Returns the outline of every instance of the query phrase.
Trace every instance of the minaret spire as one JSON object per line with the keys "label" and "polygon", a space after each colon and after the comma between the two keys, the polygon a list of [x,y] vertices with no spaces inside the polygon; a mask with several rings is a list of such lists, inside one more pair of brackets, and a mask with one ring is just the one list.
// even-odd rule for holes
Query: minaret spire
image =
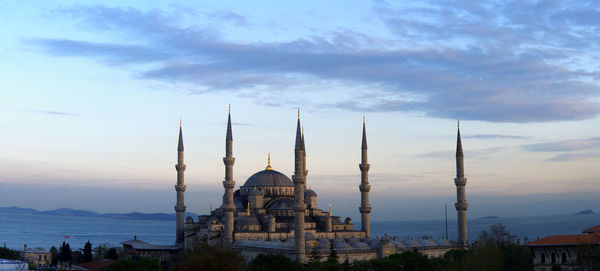
{"label": "minaret spire", "polygon": [[361,184],[359,185],[359,189],[361,193],[361,205],[359,208],[361,215],[361,230],[366,233],[366,237],[370,237],[370,216],[371,208],[369,202],[369,197],[370,185],[368,179],[368,172],[370,168],[370,164],[368,162],[367,144],[366,133],[366,125],[365,118],[363,115],[362,147],[361,145],[361,164],[358,165],[361,171]]}
{"label": "minaret spire", "polygon": [[235,185],[235,181],[233,179],[233,167],[235,160],[232,153],[233,145],[233,140],[231,124],[230,106],[229,105],[226,138],[226,155],[223,159],[225,166],[225,180],[222,182],[225,190],[224,194],[222,207],[224,212],[224,222],[223,243],[224,247],[230,245],[233,241],[234,219],[234,213],[235,209],[234,200],[234,193],[233,189]]}
{"label": "minaret spire", "polygon": [[305,224],[305,213],[306,207],[304,201],[304,196],[306,181],[306,172],[304,160],[304,156],[305,154],[300,121],[299,108],[298,111],[298,118],[294,152],[295,156],[295,169],[294,174],[292,177],[295,189],[294,190],[295,196],[294,215],[294,236],[296,260],[302,264],[306,263]]}
{"label": "minaret spire", "polygon": [[457,124],[457,135],[456,158],[456,177],[454,180],[457,190],[457,203],[454,205],[457,211],[458,225],[458,238],[457,242],[460,249],[464,249],[468,248],[467,233],[467,219],[466,212],[468,205],[466,198],[465,188],[467,180],[464,176],[464,163],[463,158],[464,158],[460,133],[459,121]]}
{"label": "minaret spire", "polygon": [[270,163],[271,163],[270,153],[268,153],[268,163],[265,169],[266,170],[273,170],[273,168],[272,168]]}
{"label": "minaret spire", "polygon": [[184,241],[184,216],[186,208],[184,204],[184,191],[186,190],[186,186],[184,183],[184,173],[186,166],[184,163],[184,153],[181,118],[180,120],[180,124],[178,144],[177,153],[178,151],[178,162],[175,166],[177,173],[177,183],[175,186],[177,196],[176,205],[174,208],[176,212],[176,245],[183,245]]}

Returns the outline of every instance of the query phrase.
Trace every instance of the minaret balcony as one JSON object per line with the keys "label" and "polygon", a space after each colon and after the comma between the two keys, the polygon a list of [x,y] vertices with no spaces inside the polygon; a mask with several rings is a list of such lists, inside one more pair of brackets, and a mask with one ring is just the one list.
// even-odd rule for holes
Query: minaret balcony
{"label": "minaret balcony", "polygon": [[178,192],[184,192],[186,189],[186,185],[175,185],[175,190]]}
{"label": "minaret balcony", "polygon": [[230,166],[232,166],[234,164],[235,160],[235,158],[233,157],[224,157],[223,160],[225,165]]}
{"label": "minaret balcony", "polygon": [[185,164],[179,165],[181,164],[176,164],[175,167],[177,171],[185,171],[186,167],[186,165]]}
{"label": "minaret balcony", "polygon": [[467,178],[462,177],[460,178],[455,178],[454,181],[456,186],[465,186],[467,182]]}
{"label": "minaret balcony", "polygon": [[360,185],[359,186],[359,190],[362,192],[369,192],[371,187],[369,184],[362,184]]}
{"label": "minaret balcony", "polygon": [[363,163],[359,164],[359,167],[361,171],[369,171],[370,167],[370,164],[361,164]]}
{"label": "minaret balcony", "polygon": [[225,180],[224,182],[223,180],[223,186],[228,189],[233,189],[235,185],[235,182],[233,181],[229,181]]}
{"label": "minaret balcony", "polygon": [[457,211],[462,211],[467,210],[468,206],[468,204],[465,200],[464,202],[461,202],[455,203],[455,207]]}
{"label": "minaret balcony", "polygon": [[361,207],[363,206],[359,207],[360,214],[361,213],[370,213],[372,208],[367,206],[368,207]]}

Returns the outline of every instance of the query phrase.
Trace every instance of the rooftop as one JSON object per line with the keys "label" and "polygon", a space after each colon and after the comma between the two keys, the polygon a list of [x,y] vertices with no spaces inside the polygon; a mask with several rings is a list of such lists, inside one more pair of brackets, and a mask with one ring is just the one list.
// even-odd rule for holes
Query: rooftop
{"label": "rooftop", "polygon": [[597,233],[589,234],[565,235],[548,236],[535,241],[529,242],[526,246],[552,246],[563,245],[567,246],[574,245],[600,245],[600,232],[595,232]]}

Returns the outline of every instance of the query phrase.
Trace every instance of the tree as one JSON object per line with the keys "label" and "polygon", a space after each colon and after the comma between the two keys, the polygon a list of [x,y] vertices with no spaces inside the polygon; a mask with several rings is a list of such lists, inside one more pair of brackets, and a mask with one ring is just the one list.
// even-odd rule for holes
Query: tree
{"label": "tree", "polygon": [[105,258],[107,259],[110,259],[117,260],[119,257],[117,250],[115,247],[113,247],[107,250]]}
{"label": "tree", "polygon": [[221,247],[210,246],[205,243],[202,243],[193,249],[185,251],[178,257],[176,263],[169,269],[175,271],[200,270],[211,270],[234,271],[242,270],[245,263],[245,258],[241,256],[239,252]]}
{"label": "tree", "polygon": [[60,262],[65,263],[70,262],[72,259],[72,251],[69,244],[64,242],[63,242],[60,250],[59,259]]}
{"label": "tree", "polygon": [[511,271],[524,271],[533,270],[533,260],[531,252],[528,248],[513,244],[507,244],[502,250],[503,266],[502,270]]}
{"label": "tree", "polygon": [[19,256],[16,251],[9,249],[4,246],[0,248],[0,259],[12,259],[14,260],[19,259]]}
{"label": "tree", "polygon": [[58,248],[57,248],[54,246],[52,246],[49,251],[51,255],[51,266],[54,266],[58,264],[59,258],[60,252],[59,254]]}
{"label": "tree", "polygon": [[301,265],[287,257],[282,255],[264,254],[260,254],[249,263],[247,270],[252,271],[289,271],[287,270],[294,271],[294,270],[299,271],[303,269]]}
{"label": "tree", "polygon": [[92,245],[89,240],[85,243],[83,250],[83,254],[80,262],[86,263],[84,262],[90,262],[93,260],[92,249]]}
{"label": "tree", "polygon": [[492,246],[498,248],[502,248],[507,245],[510,244],[514,236],[511,236],[509,232],[506,230],[506,226],[498,223],[499,224],[494,224],[489,227],[490,232],[485,231],[485,230],[480,233],[479,238],[475,245]]}
{"label": "tree", "polygon": [[98,245],[93,248],[93,260],[96,261],[100,261],[106,258],[106,256],[108,249],[109,249],[107,244],[101,244],[103,245]]}
{"label": "tree", "polygon": [[136,261],[128,259],[119,260],[110,265],[106,270],[109,271],[161,271],[162,267],[158,259],[146,257],[140,257]]}

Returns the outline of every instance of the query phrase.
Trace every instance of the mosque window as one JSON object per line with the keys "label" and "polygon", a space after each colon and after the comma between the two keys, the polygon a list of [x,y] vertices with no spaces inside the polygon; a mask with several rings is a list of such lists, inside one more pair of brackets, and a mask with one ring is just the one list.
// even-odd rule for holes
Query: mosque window
{"label": "mosque window", "polygon": [[551,254],[551,263],[556,263],[556,255],[553,251]]}
{"label": "mosque window", "polygon": [[561,259],[561,263],[566,263],[567,261],[567,256],[566,252],[562,252]]}

